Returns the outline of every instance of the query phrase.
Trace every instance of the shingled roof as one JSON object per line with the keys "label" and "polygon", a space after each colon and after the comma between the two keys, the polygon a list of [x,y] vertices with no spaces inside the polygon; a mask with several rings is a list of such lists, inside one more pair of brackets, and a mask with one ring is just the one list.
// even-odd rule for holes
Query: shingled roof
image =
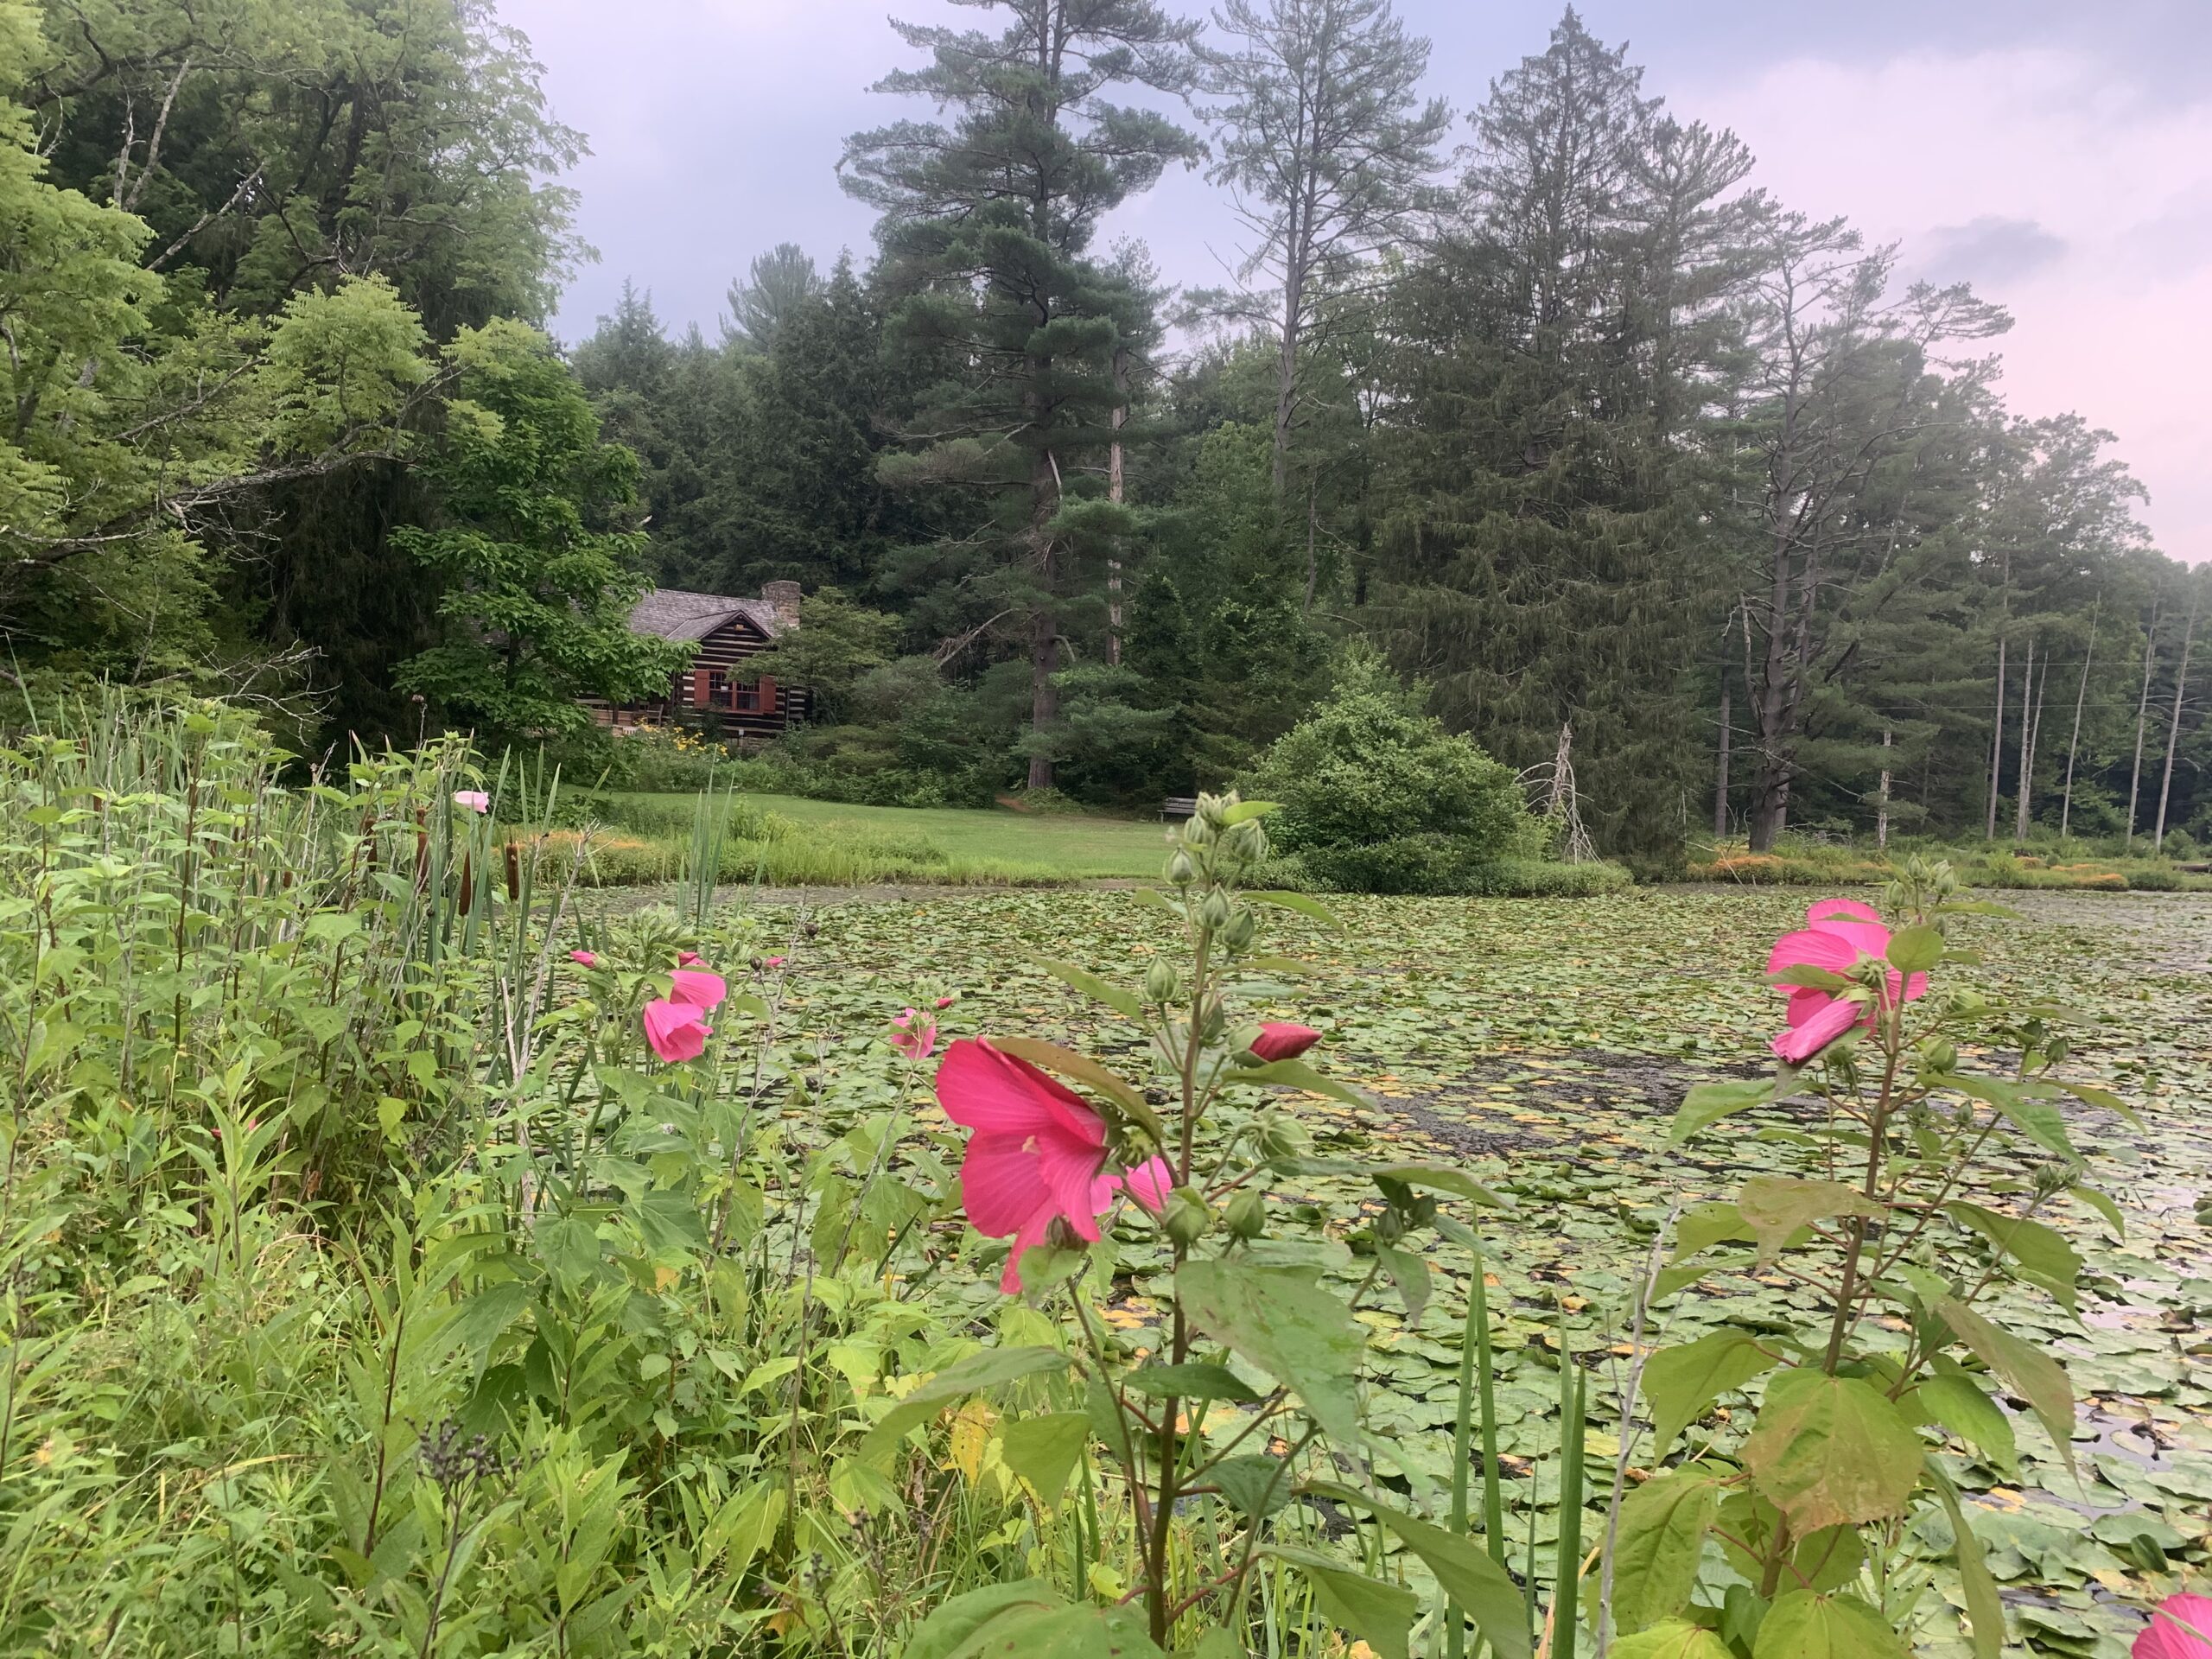
{"label": "shingled roof", "polygon": [[752,599],[670,589],[648,589],[634,604],[627,622],[631,632],[678,641],[701,640],[733,620],[741,618],[755,626],[765,636],[773,639],[784,626],[774,606],[764,599]]}

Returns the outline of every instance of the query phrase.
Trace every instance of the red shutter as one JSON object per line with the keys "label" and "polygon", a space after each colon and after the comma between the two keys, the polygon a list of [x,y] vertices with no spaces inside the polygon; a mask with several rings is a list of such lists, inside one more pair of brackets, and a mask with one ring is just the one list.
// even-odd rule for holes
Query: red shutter
{"label": "red shutter", "polygon": [[694,668],[690,676],[691,686],[690,702],[693,709],[704,711],[711,705],[711,671],[704,668]]}
{"label": "red shutter", "polygon": [[779,707],[777,683],[772,677],[763,675],[758,680],[760,712],[772,715],[777,713]]}

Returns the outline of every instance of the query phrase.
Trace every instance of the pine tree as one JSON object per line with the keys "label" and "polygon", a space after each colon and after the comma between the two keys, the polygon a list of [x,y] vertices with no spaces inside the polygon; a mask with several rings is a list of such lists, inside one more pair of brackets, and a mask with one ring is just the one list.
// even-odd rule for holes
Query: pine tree
{"label": "pine tree", "polygon": [[1194,141],[1164,117],[1110,99],[1117,86],[1182,92],[1192,83],[1192,29],[1147,0],[982,0],[1007,18],[1000,34],[894,23],[904,41],[931,54],[928,65],[887,76],[880,90],[927,97],[954,115],[950,124],[907,121],[850,138],[842,168],[848,189],[880,210],[885,277],[903,297],[891,321],[908,350],[945,365],[947,376],[917,401],[907,431],[917,448],[885,463],[883,476],[902,487],[952,486],[973,493],[974,517],[936,545],[947,578],[969,582],[1025,637],[1029,678],[1028,780],[1033,788],[1052,785],[1060,671],[1066,634],[1101,588],[1108,550],[1129,522],[1096,491],[1121,401],[1113,371],[1128,287],[1087,256],[1100,216],[1154,181],[1170,162],[1195,156]]}

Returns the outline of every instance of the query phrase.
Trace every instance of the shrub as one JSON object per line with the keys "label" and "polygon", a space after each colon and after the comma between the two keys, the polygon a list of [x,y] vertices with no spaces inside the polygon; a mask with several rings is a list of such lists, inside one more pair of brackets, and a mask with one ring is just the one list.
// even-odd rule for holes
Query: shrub
{"label": "shrub", "polygon": [[1513,773],[1418,708],[1417,695],[1401,685],[1377,657],[1359,655],[1350,658],[1336,689],[1305,721],[1272,745],[1243,782],[1246,794],[1279,804],[1269,821],[1269,838],[1281,852],[1297,855],[1316,880],[1332,887],[1393,893],[1451,892],[1461,873],[1478,861],[1532,850],[1535,831]]}
{"label": "shrub", "polygon": [[1462,870],[1459,892],[1476,896],[1530,898],[1571,898],[1598,897],[1625,891],[1635,885],[1630,872],[1619,864],[1605,861],[1570,864],[1526,858],[1503,858],[1474,863]]}

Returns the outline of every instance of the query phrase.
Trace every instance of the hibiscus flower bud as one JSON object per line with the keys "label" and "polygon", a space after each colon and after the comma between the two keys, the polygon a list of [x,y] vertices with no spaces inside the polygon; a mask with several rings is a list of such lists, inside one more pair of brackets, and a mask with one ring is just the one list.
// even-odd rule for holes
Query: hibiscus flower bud
{"label": "hibiscus flower bud", "polygon": [[1199,919],[1202,925],[1208,929],[1217,932],[1224,927],[1230,918],[1232,904],[1226,893],[1216,888],[1206,895],[1200,906]]}
{"label": "hibiscus flower bud", "polygon": [[1171,1239],[1185,1249],[1194,1244],[1210,1230],[1214,1217],[1203,1195],[1189,1186],[1178,1186],[1170,1192],[1162,1217],[1162,1225]]}
{"label": "hibiscus flower bud", "polygon": [[1221,844],[1224,851],[1241,860],[1250,861],[1264,857],[1268,848],[1264,829],[1257,819],[1249,819],[1230,826],[1222,833]]}
{"label": "hibiscus flower bud", "polygon": [[1147,969],[1144,983],[1146,999],[1154,1004],[1165,1005],[1173,1001],[1179,989],[1179,977],[1173,966],[1164,959],[1155,958]]}
{"label": "hibiscus flower bud", "polygon": [[1918,1055],[1920,1068],[1924,1074],[1949,1074],[1955,1071],[1959,1057],[1955,1046],[1946,1040],[1931,1039],[1924,1041],[1919,1046]]}
{"label": "hibiscus flower bud", "polygon": [[1249,908],[1237,907],[1231,914],[1222,930],[1223,943],[1230,951],[1240,953],[1249,950],[1255,941],[1257,928],[1256,918]]}
{"label": "hibiscus flower bud", "polygon": [[1288,1118],[1279,1115],[1272,1115],[1262,1121],[1257,1128],[1256,1138],[1262,1155],[1271,1162],[1305,1155],[1311,1141],[1301,1125]]}
{"label": "hibiscus flower bud", "polygon": [[1238,1192],[1226,1206],[1224,1218],[1229,1230],[1236,1238],[1247,1240],[1257,1237],[1264,1231],[1267,1220],[1265,1195],[1255,1190],[1246,1189]]}
{"label": "hibiscus flower bud", "polygon": [[1179,888],[1188,887],[1197,877],[1196,865],[1188,853],[1179,848],[1166,861],[1165,874],[1167,881]]}

